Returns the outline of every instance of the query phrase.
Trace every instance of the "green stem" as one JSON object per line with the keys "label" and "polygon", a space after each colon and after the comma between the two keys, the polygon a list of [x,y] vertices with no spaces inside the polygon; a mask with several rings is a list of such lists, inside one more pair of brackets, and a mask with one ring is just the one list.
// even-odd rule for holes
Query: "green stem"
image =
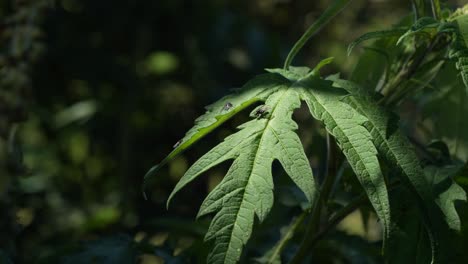
{"label": "green stem", "polygon": [[285,247],[294,235],[294,232],[295,234],[297,228],[302,224],[307,214],[307,211],[305,211],[302,213],[292,221],[287,232],[275,247],[275,248],[272,254],[268,260],[267,263],[275,263],[275,259],[276,260],[281,257],[280,256],[281,252],[283,251]]}
{"label": "green stem", "polygon": [[405,88],[404,84],[412,78],[417,72],[419,68],[426,58],[433,50],[435,46],[440,38],[441,34],[437,34],[430,42],[428,46],[424,49],[420,55],[418,56],[411,62],[409,67],[406,67],[401,70],[394,79],[390,81],[382,91],[385,96],[378,102],[381,103],[385,102],[388,105],[393,105],[398,103],[399,99],[403,98],[406,93],[408,92]]}
{"label": "green stem", "polygon": [[431,0],[430,3],[431,3],[431,7],[433,15],[434,18],[438,20],[440,17],[440,1],[438,0]]}
{"label": "green stem", "polygon": [[[354,199],[341,209],[331,216],[328,222],[325,227],[320,230],[311,241],[311,248],[313,248],[317,242],[321,240],[324,237],[338,224],[345,218],[350,214],[356,210],[368,201],[367,194],[363,193]],[[400,185],[400,182],[395,182],[389,186],[388,191],[392,191]]]}
{"label": "green stem", "polygon": [[297,252],[291,261],[291,264],[301,263],[304,259],[310,252],[311,246],[314,238],[319,228],[320,220],[322,213],[326,208],[327,202],[330,196],[331,191],[336,178],[337,172],[337,162],[338,164],[337,155],[337,147],[336,143],[332,137],[327,133],[327,148],[328,152],[327,157],[327,172],[323,183],[321,189],[320,195],[318,201],[313,208],[312,215],[310,220],[309,225],[304,238]]}
{"label": "green stem", "polygon": [[341,11],[351,0],[335,0],[332,5],[328,7],[318,19],[318,20],[313,23],[295,44],[289,53],[285,61],[284,66],[284,70],[288,70],[291,63],[294,58],[297,54],[311,37],[321,30],[324,25],[325,25]]}
{"label": "green stem", "polygon": [[416,22],[419,18],[419,12],[418,7],[415,0],[410,1],[412,2],[412,7],[414,15],[414,22]]}

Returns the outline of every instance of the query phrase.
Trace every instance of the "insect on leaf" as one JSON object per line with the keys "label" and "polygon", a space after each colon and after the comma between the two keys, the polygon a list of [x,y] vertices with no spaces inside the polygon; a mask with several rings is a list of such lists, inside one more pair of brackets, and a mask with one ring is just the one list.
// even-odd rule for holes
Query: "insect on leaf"
{"label": "insect on leaf", "polygon": [[195,125],[187,132],[185,136],[174,145],[174,149],[163,161],[151,168],[145,176],[144,180],[143,189],[144,189],[153,176],[158,172],[161,167],[191,146],[216,128],[247,107],[258,101],[263,100],[270,94],[276,91],[281,85],[288,81],[277,74],[263,74],[251,80],[242,88],[238,91],[222,98],[216,102],[206,107],[206,113],[195,120]]}

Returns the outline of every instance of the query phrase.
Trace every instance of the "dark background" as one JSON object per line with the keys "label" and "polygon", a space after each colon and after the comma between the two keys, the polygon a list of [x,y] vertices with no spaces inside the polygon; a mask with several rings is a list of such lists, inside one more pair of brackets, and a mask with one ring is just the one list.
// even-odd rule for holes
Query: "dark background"
{"label": "dark background", "polygon": [[[179,234],[173,241],[182,248],[192,243],[195,237],[201,237],[206,227],[204,220],[195,223],[196,212],[207,192],[222,178],[225,167],[217,168],[179,194],[168,211],[165,207],[165,202],[174,185],[191,163],[236,127],[240,120],[236,120],[222,127],[164,168],[157,176],[157,180],[147,189],[149,198],[146,202],[141,195],[142,179],[147,170],[165,157],[176,143],[192,125],[195,118],[204,112],[204,107],[268,68],[280,67],[293,44],[326,7],[329,1],[292,0],[198,1],[166,0],[142,1],[107,0],[13,1],[1,0],[0,5],[1,24],[0,91],[0,174],[0,195],[1,205],[0,247],[18,263],[29,263],[66,251],[80,241],[122,234],[158,245],[174,234]],[[346,56],[347,44],[364,32],[385,28],[397,22],[410,11],[410,0],[356,0],[301,51],[294,64],[313,67],[320,59],[335,56],[334,63],[325,69],[326,74],[340,71],[345,77],[353,70],[359,48],[350,57]],[[301,129],[301,137],[306,140],[312,136],[310,131]],[[146,257],[144,263],[159,263],[159,258]],[[13,160],[3,153],[13,153]]]}

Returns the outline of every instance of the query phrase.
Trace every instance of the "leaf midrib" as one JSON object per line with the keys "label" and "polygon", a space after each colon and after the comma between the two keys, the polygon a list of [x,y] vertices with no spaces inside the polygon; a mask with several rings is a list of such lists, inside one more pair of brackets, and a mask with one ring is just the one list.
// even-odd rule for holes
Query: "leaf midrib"
{"label": "leaf midrib", "polygon": [[[259,144],[257,146],[257,150],[256,150],[252,168],[249,173],[249,178],[245,187],[243,191],[242,196],[241,202],[237,210],[236,217],[236,219],[233,224],[227,249],[231,248],[231,245],[234,229],[237,224],[239,216],[239,212],[243,205],[245,201],[245,199],[244,199],[247,187],[249,185],[252,178],[252,173],[257,163],[256,161],[258,156],[258,152],[263,141],[264,140],[265,132],[270,124],[270,123],[274,118],[274,114],[278,105],[281,101],[283,97],[288,91],[292,87],[288,87],[282,94],[278,100],[271,113],[268,122],[266,123],[261,136]],[[225,254],[223,260],[226,264],[226,260],[227,254]],[[255,216],[255,210],[254,212],[254,218]]]}
{"label": "leaf midrib", "polygon": [[[336,125],[336,127],[340,127],[339,124],[326,106],[326,104],[323,104],[323,102],[317,98],[314,94],[306,90],[306,92],[318,102],[320,103],[320,105],[327,113],[334,122]],[[354,142],[350,140],[346,133],[343,133],[344,136],[350,144],[355,153],[358,155],[362,163],[366,169],[367,174],[370,176],[369,172],[368,167],[364,161],[363,163],[363,159],[359,151],[357,151]],[[381,206],[383,205],[382,200],[381,200],[379,195],[376,195],[378,201]],[[375,185],[371,178],[371,181],[376,193],[378,193],[378,189]],[[386,218],[383,218],[385,219],[381,219],[386,223],[384,224],[386,228],[387,229],[389,223],[388,223]],[[386,230],[386,233],[389,231],[390,230]],[[342,130],[343,131],[344,130],[340,128],[340,130]],[[389,234],[384,234],[387,236]]]}

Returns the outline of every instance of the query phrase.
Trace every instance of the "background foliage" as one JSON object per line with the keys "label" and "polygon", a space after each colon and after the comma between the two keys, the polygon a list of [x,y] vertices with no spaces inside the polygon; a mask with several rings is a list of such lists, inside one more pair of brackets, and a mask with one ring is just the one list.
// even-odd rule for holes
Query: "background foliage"
{"label": "background foliage", "polygon": [[[18,263],[44,262],[72,262],[77,259],[106,263],[131,263],[137,256],[144,263],[188,261],[184,256],[192,256],[192,261],[205,262],[207,251],[202,241],[208,226],[207,219],[193,220],[205,195],[221,180],[226,167],[216,168],[177,197],[168,212],[164,203],[176,182],[196,159],[248,118],[240,117],[226,125],[164,168],[151,188],[148,202],[141,196],[141,183],[146,170],[165,156],[207,105],[268,67],[280,67],[294,42],[327,5],[328,1],[283,0],[225,1],[208,0],[203,3],[179,0],[157,1],[64,0],[60,1],[4,0],[0,2],[0,210],[0,258]],[[451,153],[457,162],[467,161],[468,125],[460,121],[466,116],[466,98],[448,89],[454,71],[447,69],[444,78],[433,81],[437,90],[426,89],[401,107],[403,122],[415,141],[424,145],[431,144],[433,153],[441,163],[453,163],[447,153]],[[364,32],[385,28],[401,20],[410,11],[409,0],[356,0],[313,41],[307,45],[296,63],[311,66],[330,55],[336,58],[332,66],[325,69],[328,73],[340,71],[347,77],[353,71],[358,51],[347,57],[346,45]],[[378,249],[365,241],[379,241],[379,227],[369,210],[354,214],[340,225],[342,232],[334,232],[328,240],[318,246],[321,258],[331,263],[348,260],[361,263],[372,263],[379,260]],[[277,226],[285,226],[298,211],[292,205],[300,204],[300,199],[292,200],[286,183],[280,191],[280,203],[250,243],[276,241],[280,233]],[[314,123],[309,121],[306,108],[295,112],[295,119],[307,124],[298,132],[306,148],[325,135]],[[319,171],[324,162],[315,153],[308,158]],[[342,200],[348,199],[349,186],[342,186]],[[255,247],[249,255],[260,256],[265,249]],[[443,140],[449,147],[430,141],[435,138]],[[461,1],[449,1],[449,5],[462,5]]]}

